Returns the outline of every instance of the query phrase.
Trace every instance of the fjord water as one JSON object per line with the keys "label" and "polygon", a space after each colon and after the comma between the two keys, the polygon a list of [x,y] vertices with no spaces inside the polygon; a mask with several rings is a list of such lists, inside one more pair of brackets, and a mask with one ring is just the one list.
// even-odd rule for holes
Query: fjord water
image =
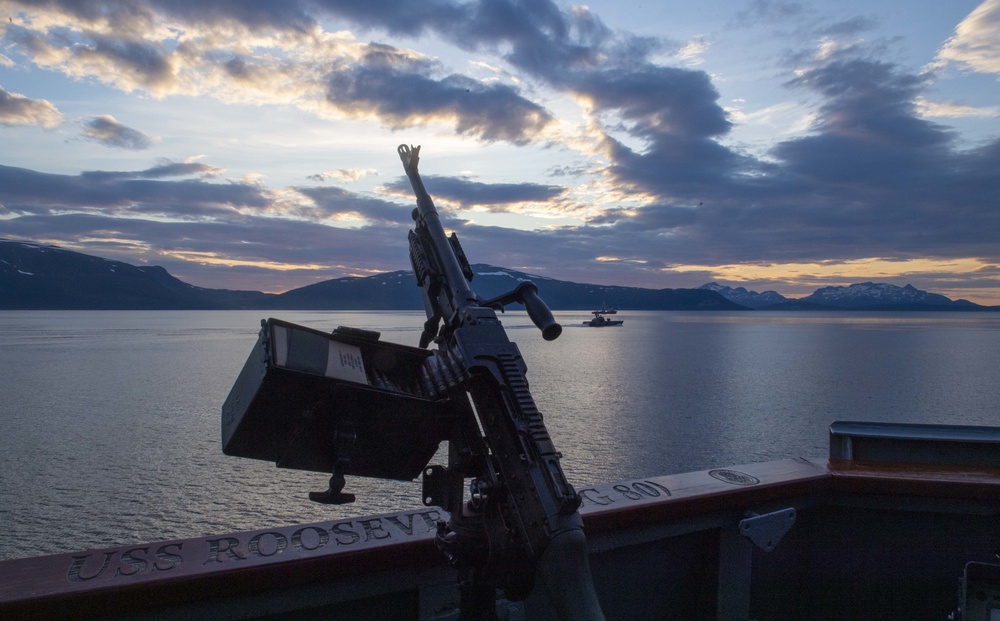
{"label": "fjord water", "polygon": [[[621,328],[582,327],[587,312],[555,313],[566,329],[558,340],[546,343],[522,312],[500,316],[527,361],[530,386],[572,482],[578,486],[791,457],[826,455],[829,423],[839,419],[983,425],[1000,424],[1000,313],[731,313],[625,312]],[[420,484],[349,478],[347,490],[359,495],[354,505],[326,506],[309,502],[306,494],[326,488],[326,475],[278,469],[273,464],[222,455],[219,429],[222,404],[256,339],[262,312],[35,312],[0,312],[0,559],[13,558],[360,516],[420,506]],[[381,331],[383,340],[416,346],[423,313],[281,312],[276,317],[324,331],[342,325]]]}

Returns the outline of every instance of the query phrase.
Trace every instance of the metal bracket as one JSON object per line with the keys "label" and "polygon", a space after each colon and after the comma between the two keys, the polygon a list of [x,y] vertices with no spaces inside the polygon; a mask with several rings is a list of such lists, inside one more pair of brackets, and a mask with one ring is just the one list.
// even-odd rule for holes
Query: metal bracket
{"label": "metal bracket", "polygon": [[437,465],[425,466],[423,473],[422,490],[423,504],[427,506],[438,506],[450,513],[462,510],[462,504],[464,493],[461,470]]}
{"label": "metal bracket", "polygon": [[770,552],[775,547],[794,524],[796,519],[796,511],[793,507],[761,515],[753,514],[739,522],[739,532],[758,547],[766,552]]}

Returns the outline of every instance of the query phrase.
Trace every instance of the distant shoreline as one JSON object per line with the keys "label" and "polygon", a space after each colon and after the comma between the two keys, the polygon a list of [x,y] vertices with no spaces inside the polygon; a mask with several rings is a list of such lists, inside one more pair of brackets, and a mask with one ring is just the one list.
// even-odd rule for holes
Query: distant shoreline
{"label": "distant shoreline", "polygon": [[[54,247],[0,239],[0,310],[259,310],[402,311],[423,309],[423,301],[411,271],[402,270],[363,277],[336,278],[276,294],[260,292],[202,288],[185,283],[158,266],[137,266]],[[483,299],[493,299],[512,291],[520,282],[534,281],[547,305],[555,311],[588,311],[610,305],[620,310],[747,311],[754,310],[800,312],[832,311],[959,312],[1000,310],[1000,306],[983,306],[964,300],[954,301],[942,295],[884,283],[859,283],[844,287],[825,287],[804,298],[790,299],[770,290],[763,293],[709,283],[698,288],[678,289],[652,289],[562,281],[486,264],[475,264],[473,288]]]}

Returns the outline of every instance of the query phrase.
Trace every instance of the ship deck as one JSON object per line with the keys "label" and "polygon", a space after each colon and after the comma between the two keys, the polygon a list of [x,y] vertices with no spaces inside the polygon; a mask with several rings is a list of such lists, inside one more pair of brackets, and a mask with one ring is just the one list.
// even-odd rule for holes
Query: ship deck
{"label": "ship deck", "polygon": [[[831,457],[792,459],[613,483],[581,489],[590,561],[601,604],[608,619],[828,620],[833,619],[944,619],[961,606],[966,619],[995,619],[1000,610],[1000,434],[971,438],[895,438],[885,447],[867,448],[872,436],[869,428],[845,427],[831,437]],[[177,619],[457,619],[455,577],[434,546],[434,523],[446,515],[433,507],[395,513],[174,541],[166,541],[0,562],[0,619]],[[526,602],[497,602],[504,619],[549,619],[553,612],[538,588]]]}

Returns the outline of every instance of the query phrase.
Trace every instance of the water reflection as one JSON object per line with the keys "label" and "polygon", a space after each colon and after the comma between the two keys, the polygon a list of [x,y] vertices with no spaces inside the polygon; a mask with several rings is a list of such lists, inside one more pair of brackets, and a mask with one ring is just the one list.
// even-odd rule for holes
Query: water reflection
{"label": "water reflection", "polygon": [[529,379],[555,438],[565,454],[574,482],[592,482],[618,478],[631,478],[795,456],[826,455],[829,422],[849,419],[967,424],[996,424],[993,405],[1000,392],[988,372],[1000,362],[1000,317],[994,314],[716,313],[628,313],[621,328],[567,330],[557,347],[531,339],[517,339],[529,363]]}
{"label": "water reflection", "polygon": [[[1000,400],[1000,314],[622,313],[623,327],[591,328],[579,325],[587,313],[556,313],[566,328],[560,339],[546,343],[522,312],[501,316],[527,361],[529,383],[573,483],[583,485],[803,455],[826,455],[828,423],[840,419],[996,425],[996,405]],[[0,558],[329,520],[419,506],[419,482],[403,484],[353,478],[348,482],[359,503],[338,508],[308,502],[307,493],[325,487],[325,475],[277,469],[273,464],[224,456],[219,445],[219,409],[256,339],[262,312],[0,313],[0,520],[7,534],[0,544]],[[416,346],[424,314],[303,312],[274,314],[280,318],[326,331],[342,325],[381,331],[383,340]]]}

